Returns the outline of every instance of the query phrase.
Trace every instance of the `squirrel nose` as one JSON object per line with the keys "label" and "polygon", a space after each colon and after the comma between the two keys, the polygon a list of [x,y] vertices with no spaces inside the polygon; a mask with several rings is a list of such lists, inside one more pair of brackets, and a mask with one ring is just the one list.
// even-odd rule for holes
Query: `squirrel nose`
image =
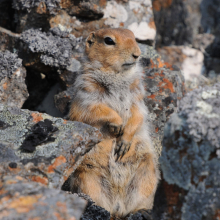
{"label": "squirrel nose", "polygon": [[136,59],[140,56],[136,54],[132,54],[132,56]]}
{"label": "squirrel nose", "polygon": [[133,58],[136,59],[141,55],[141,51],[138,47],[132,54]]}

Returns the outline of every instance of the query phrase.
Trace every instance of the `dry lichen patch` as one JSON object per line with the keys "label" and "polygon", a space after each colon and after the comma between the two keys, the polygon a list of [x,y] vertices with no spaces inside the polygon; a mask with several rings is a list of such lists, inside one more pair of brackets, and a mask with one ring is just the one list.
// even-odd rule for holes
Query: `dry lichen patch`
{"label": "dry lichen patch", "polygon": [[36,123],[43,120],[42,114],[40,113],[32,113],[31,116],[33,117],[33,121]]}
{"label": "dry lichen patch", "polygon": [[51,164],[48,168],[48,173],[53,173],[55,168],[59,166],[64,163],[66,163],[67,160],[66,159],[63,155],[61,155],[55,159],[53,163],[54,164]]}
{"label": "dry lichen patch", "polygon": [[33,205],[43,196],[41,195],[37,195],[35,196],[21,196],[17,198],[15,198],[12,202],[7,205],[8,208],[12,208],[16,210],[19,213],[25,213],[30,211],[30,209],[33,209]]}
{"label": "dry lichen patch", "polygon": [[39,176],[32,176],[31,180],[35,182],[42,183],[40,184],[47,185],[48,183],[48,178]]}
{"label": "dry lichen patch", "polygon": [[157,11],[159,11],[163,8],[167,8],[171,6],[173,0],[154,0],[152,4],[153,5],[153,9]]}
{"label": "dry lichen patch", "polygon": [[159,82],[158,87],[160,88],[160,92],[162,92],[162,89],[168,89],[172,92],[170,93],[174,93],[175,92],[173,86],[172,81],[171,83],[168,79],[164,78],[162,82]]}

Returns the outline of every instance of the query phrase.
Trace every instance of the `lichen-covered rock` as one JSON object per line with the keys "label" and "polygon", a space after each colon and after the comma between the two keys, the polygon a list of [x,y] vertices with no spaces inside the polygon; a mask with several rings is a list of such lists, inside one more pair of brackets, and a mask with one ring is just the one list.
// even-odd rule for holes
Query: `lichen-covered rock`
{"label": "lichen-covered rock", "polygon": [[220,0],[184,0],[186,1],[178,0],[152,0],[153,10],[154,10],[155,22],[157,29],[157,44],[159,47],[163,46],[192,44],[196,39],[198,35],[209,33],[213,34],[218,36],[220,32],[220,25],[219,12]]}
{"label": "lichen-covered rock", "polygon": [[152,5],[150,0],[134,1],[115,1],[97,0],[87,1],[83,0],[77,1],[65,0],[67,1],[55,0],[46,1],[34,0],[30,0],[26,1],[22,0],[13,0],[13,8],[15,9],[16,21],[16,32],[20,33],[31,28],[42,28],[44,32],[52,28],[60,26],[71,31],[70,32],[77,37],[84,36],[82,37],[87,37],[89,33],[98,29],[106,27],[124,27],[134,31],[137,39],[145,41],[150,40],[154,41],[156,34],[156,30],[153,17]]}
{"label": "lichen-covered rock", "polygon": [[219,215],[220,205],[219,195],[220,191],[220,177],[219,173],[220,167],[220,113],[219,109],[220,103],[220,84],[214,85],[216,86],[200,88],[189,93],[180,101],[178,113],[172,115],[165,129],[162,155],[160,161],[164,180],[162,182],[160,189],[166,198],[163,204],[156,204],[157,206],[161,205],[166,206],[165,210],[157,219],[208,220],[217,220]]}
{"label": "lichen-covered rock", "polygon": [[3,220],[11,220],[20,219],[25,220],[32,219],[43,220],[48,219],[79,220],[83,212],[86,205],[86,201],[80,198],[76,195],[68,194],[57,189],[50,189],[38,183],[34,182],[29,182],[21,177],[19,176],[7,176],[1,177],[0,188],[0,218]]}
{"label": "lichen-covered rock", "polygon": [[160,155],[161,149],[162,151],[161,142],[163,138],[163,133],[165,124],[168,120],[171,115],[176,109],[178,103],[180,99],[184,96],[185,92],[184,80],[183,76],[181,72],[177,67],[173,66],[168,63],[162,61],[160,56],[152,47],[144,45],[140,45],[142,52],[141,58],[140,62],[141,62],[145,72],[144,80],[145,90],[146,90],[145,103],[148,108],[150,112],[150,117],[152,121],[153,128],[152,129],[152,135],[155,147]]}
{"label": "lichen-covered rock", "polygon": [[164,61],[172,64],[175,65],[181,69],[183,73],[184,77],[186,81],[191,81],[196,77],[200,76],[202,73],[203,62],[204,58],[203,53],[199,50],[186,46],[170,46],[168,47],[163,47],[159,49],[158,50],[159,53]]}
{"label": "lichen-covered rock", "polygon": [[[59,69],[64,69],[71,70],[72,66],[71,66],[74,61],[74,50],[78,48],[82,38],[76,38],[71,34],[67,31],[62,31],[61,32],[59,28],[55,28],[46,33],[42,32],[38,30],[31,29],[23,32],[20,39],[23,44],[24,48],[28,48],[27,51],[23,51],[23,53],[24,59],[24,65],[33,66],[37,67],[39,64],[44,66],[44,73],[52,69],[48,67],[53,67]],[[30,53],[33,56],[29,56]]]}
{"label": "lichen-covered rock", "polygon": [[24,110],[13,107],[7,107],[0,104],[0,145],[1,149],[0,154],[0,167],[2,176],[6,175],[15,174],[29,180],[39,182],[47,186],[55,188],[60,188],[64,182],[69,176],[83,157],[83,155],[91,149],[94,145],[100,141],[102,137],[100,132],[96,129],[83,123],[66,121],[60,118],[54,118],[46,114]]}
{"label": "lichen-covered rock", "polygon": [[28,97],[28,93],[27,88],[25,82],[26,73],[26,69],[22,66],[22,60],[18,58],[19,57],[15,54],[8,52],[10,51],[1,52],[0,50],[0,100],[1,104],[5,104],[11,106],[16,106],[21,108],[23,104]]}

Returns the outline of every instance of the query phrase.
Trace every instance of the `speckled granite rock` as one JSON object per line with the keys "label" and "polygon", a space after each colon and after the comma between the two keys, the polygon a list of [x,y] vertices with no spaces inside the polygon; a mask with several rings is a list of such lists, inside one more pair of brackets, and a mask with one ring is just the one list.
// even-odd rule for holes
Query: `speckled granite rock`
{"label": "speckled granite rock", "polygon": [[80,198],[76,195],[68,194],[57,189],[49,189],[36,182],[29,182],[19,176],[7,176],[2,179],[1,177],[0,190],[0,218],[3,220],[16,220],[20,219],[25,220],[33,219],[42,220],[51,220],[55,219],[70,220],[79,220],[86,205],[86,201]]}
{"label": "speckled granite rock", "polygon": [[22,66],[22,60],[18,58],[19,57],[15,54],[8,52],[10,51],[1,52],[0,50],[0,102],[1,104],[5,104],[11,106],[16,106],[21,108],[23,104],[28,97],[28,93],[27,88],[25,82],[26,73],[26,69]]}
{"label": "speckled granite rock", "polygon": [[[219,173],[220,167],[220,113],[219,109],[220,105],[220,84],[214,85],[216,86],[200,88],[188,93],[180,102],[178,113],[173,114],[167,124],[165,131],[162,155],[160,159],[161,167],[164,179],[161,184],[160,193],[157,198],[163,197],[163,201],[157,202],[156,207],[163,206],[163,211],[155,219],[162,220],[170,219],[193,220],[216,220],[219,218],[220,202],[219,198],[220,188],[220,177]],[[160,213],[157,209],[156,214]]]}
{"label": "speckled granite rock", "polygon": [[1,175],[6,175],[15,174],[25,178],[26,179],[38,182],[53,188],[60,188],[64,182],[66,180],[83,157],[83,155],[91,149],[91,147],[100,141],[102,137],[100,132],[96,129],[88,125],[77,122],[72,122],[64,120],[60,118],[54,118],[46,114],[42,114],[37,112],[31,112],[27,110],[21,110],[17,108],[0,105],[0,144],[1,148],[0,155],[0,159]]}

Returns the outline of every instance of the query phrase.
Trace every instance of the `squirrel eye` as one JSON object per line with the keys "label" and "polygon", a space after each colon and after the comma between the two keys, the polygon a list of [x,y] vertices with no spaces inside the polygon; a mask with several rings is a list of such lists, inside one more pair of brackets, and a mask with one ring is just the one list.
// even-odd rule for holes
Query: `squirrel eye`
{"label": "squirrel eye", "polygon": [[104,42],[108,45],[115,45],[115,43],[110,37],[106,37],[104,40]]}

